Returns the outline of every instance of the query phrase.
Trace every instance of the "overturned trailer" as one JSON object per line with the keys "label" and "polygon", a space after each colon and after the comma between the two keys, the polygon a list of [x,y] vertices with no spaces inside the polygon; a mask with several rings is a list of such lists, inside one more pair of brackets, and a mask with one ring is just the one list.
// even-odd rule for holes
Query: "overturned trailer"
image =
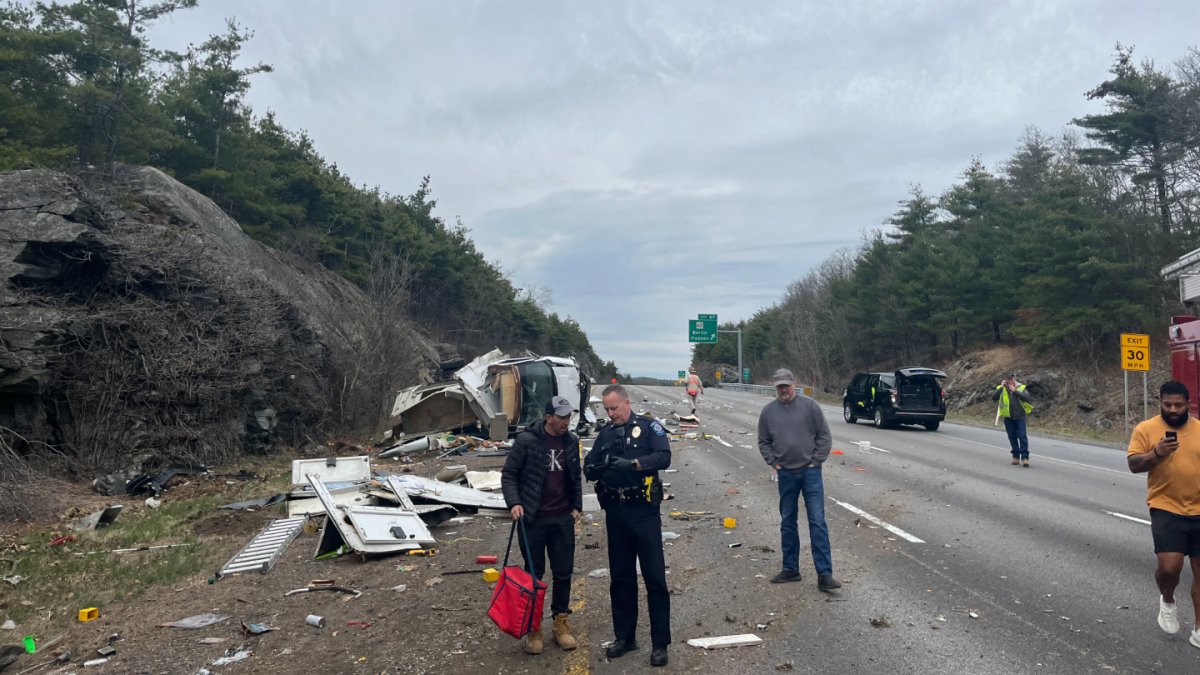
{"label": "overturned trailer", "polygon": [[588,436],[596,425],[597,418],[590,405],[591,381],[573,358],[532,356],[509,356],[496,349],[473,360],[455,372],[451,381],[416,386],[398,392],[392,408],[393,434],[395,438],[464,430],[475,427],[492,440],[506,439],[543,417],[546,403],[557,394],[576,403],[577,412],[573,414],[570,428],[581,436]]}

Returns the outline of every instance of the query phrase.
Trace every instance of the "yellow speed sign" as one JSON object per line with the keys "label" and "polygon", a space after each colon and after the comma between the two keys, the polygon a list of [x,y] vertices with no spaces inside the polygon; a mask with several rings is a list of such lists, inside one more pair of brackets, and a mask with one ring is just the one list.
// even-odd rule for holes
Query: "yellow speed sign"
{"label": "yellow speed sign", "polygon": [[1121,333],[1121,353],[1122,369],[1128,371],[1148,371],[1150,358],[1150,335],[1143,334]]}

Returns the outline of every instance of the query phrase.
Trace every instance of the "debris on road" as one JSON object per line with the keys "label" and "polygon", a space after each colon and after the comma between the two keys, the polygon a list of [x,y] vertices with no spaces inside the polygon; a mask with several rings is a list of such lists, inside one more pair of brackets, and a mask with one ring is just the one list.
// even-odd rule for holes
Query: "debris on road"
{"label": "debris on road", "polygon": [[468,486],[473,489],[488,492],[493,492],[501,489],[501,471],[467,471],[465,474]]}
{"label": "debris on road", "polygon": [[242,632],[248,635],[259,635],[276,630],[276,629],[265,624],[261,623],[248,623],[242,620],[241,625]]}
{"label": "debris on road", "polygon": [[362,595],[360,591],[350,588],[339,586],[330,586],[311,586],[292,590],[285,593],[284,597],[305,593],[313,592],[326,591],[342,593],[352,596],[350,599],[356,598]]}
{"label": "debris on road", "polygon": [[688,645],[709,650],[723,648],[758,645],[762,643],[762,639],[753,634],[741,634],[737,635],[733,635],[714,637],[696,638],[687,640]]}
{"label": "debris on road", "polygon": [[68,524],[67,527],[77,531],[91,531],[101,529],[113,523],[124,509],[123,505],[118,504],[109,507]]}
{"label": "debris on road", "polygon": [[247,659],[252,655],[253,651],[249,649],[241,649],[232,654],[227,654],[224,656],[213,661],[210,665],[217,666],[223,666],[242,661]]}
{"label": "debris on road", "polygon": [[436,541],[421,518],[412,507],[412,503],[397,482],[399,477],[391,476],[387,477],[387,484],[401,501],[401,507],[339,505],[335,502],[318,475],[310,473],[307,477],[328,515],[322,529],[315,557],[319,557],[346,547],[358,553],[392,553],[418,548]]}
{"label": "debris on road", "polygon": [[207,627],[228,620],[232,616],[212,613],[204,613],[167,623],[159,624],[159,627],[168,627],[184,629],[198,629]]}
{"label": "debris on road", "polygon": [[870,619],[870,625],[877,628],[884,628],[891,627],[891,623],[889,619],[886,615],[882,615],[878,617]]}

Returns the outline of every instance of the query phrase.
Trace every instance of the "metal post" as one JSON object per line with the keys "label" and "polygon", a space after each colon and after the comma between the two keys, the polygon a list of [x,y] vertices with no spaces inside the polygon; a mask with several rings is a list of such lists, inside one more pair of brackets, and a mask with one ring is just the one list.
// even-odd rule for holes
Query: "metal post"
{"label": "metal post", "polygon": [[1124,422],[1124,432],[1128,434],[1129,428],[1128,401],[1128,370],[1123,370],[1124,385],[1123,388],[1123,400]]}
{"label": "metal post", "polygon": [[737,345],[738,357],[738,374],[737,383],[741,384],[744,383],[743,378],[742,345],[742,329],[728,330],[722,330],[718,329],[717,333],[725,332],[726,333],[733,332],[737,334],[738,346]]}
{"label": "metal post", "polygon": [[1147,380],[1147,372],[1143,370],[1143,413],[1142,420],[1148,419],[1148,403]]}

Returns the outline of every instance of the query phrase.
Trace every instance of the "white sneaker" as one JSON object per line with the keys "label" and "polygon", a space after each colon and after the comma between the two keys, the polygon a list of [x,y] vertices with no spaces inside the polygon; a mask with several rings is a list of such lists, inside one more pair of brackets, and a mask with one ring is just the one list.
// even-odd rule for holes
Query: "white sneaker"
{"label": "white sneaker", "polygon": [[1195,647],[1200,648],[1200,629],[1195,629],[1191,634],[1189,638],[1189,643]]}
{"label": "white sneaker", "polygon": [[1158,624],[1163,631],[1169,634],[1176,634],[1180,629],[1180,625],[1178,619],[1178,609],[1176,603],[1166,603],[1160,595],[1160,607],[1158,615]]}

